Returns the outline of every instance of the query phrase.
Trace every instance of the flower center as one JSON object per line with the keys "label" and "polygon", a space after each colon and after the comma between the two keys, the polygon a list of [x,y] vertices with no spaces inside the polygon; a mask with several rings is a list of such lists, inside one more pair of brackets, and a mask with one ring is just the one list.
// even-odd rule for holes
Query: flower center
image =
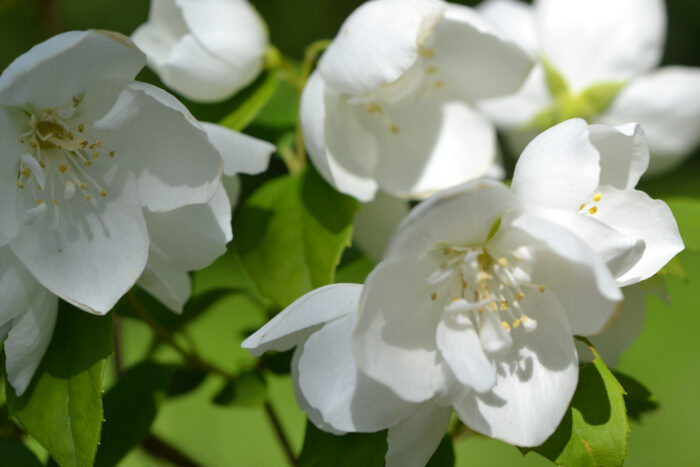
{"label": "flower center", "polygon": [[[23,146],[20,156],[17,179],[17,188],[29,194],[25,195],[32,200],[25,205],[25,223],[32,224],[49,212],[49,205],[53,208],[54,218],[53,227],[58,226],[59,214],[59,203],[76,199],[76,193],[80,193],[83,202],[95,202],[94,198],[108,196],[103,179],[106,171],[112,164],[105,162],[114,157],[116,152],[103,150],[101,140],[91,136],[84,123],[75,121],[70,117],[62,117],[58,109],[46,108],[40,112],[32,113],[28,112],[27,131],[19,136],[18,140]],[[81,101],[76,96],[73,100],[73,108],[77,108]]]}
{"label": "flower center", "polygon": [[[481,330],[492,316],[496,317],[506,332],[520,328],[527,332],[535,330],[538,322],[523,312],[520,304],[527,294],[535,291],[544,292],[546,286],[534,284],[531,277],[533,262],[533,251],[531,247],[521,246],[510,252],[494,256],[483,247],[446,246],[436,252],[443,260],[439,269],[429,276],[425,281],[431,287],[447,292],[448,296],[443,298],[446,313],[469,319]],[[437,301],[440,293],[436,290],[430,294],[432,301]]]}

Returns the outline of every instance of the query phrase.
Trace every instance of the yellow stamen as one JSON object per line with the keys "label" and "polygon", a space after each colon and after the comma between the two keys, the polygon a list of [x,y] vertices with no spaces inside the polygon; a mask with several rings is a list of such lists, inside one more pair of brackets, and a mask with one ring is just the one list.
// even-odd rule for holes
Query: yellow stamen
{"label": "yellow stamen", "polygon": [[590,208],[588,212],[592,215],[596,213],[597,211],[597,207],[594,206]]}

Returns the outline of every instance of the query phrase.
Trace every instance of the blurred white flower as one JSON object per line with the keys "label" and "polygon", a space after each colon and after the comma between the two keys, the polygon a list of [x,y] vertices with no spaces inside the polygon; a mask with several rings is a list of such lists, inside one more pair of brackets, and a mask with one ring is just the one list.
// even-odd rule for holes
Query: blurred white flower
{"label": "blurred white flower", "polygon": [[519,92],[512,96],[486,101],[482,107],[498,126],[511,130],[513,145],[522,147],[537,132],[572,117],[582,117],[589,121],[617,125],[632,121],[641,123],[646,133],[652,155],[650,173],[660,173],[676,167],[700,142],[700,69],[680,66],[658,67],[662,57],[666,31],[666,12],[663,0],[535,0],[532,6],[515,0],[485,0],[477,9],[499,27],[501,31],[540,60]]}
{"label": "blurred white flower", "polygon": [[77,31],[54,36],[18,58],[0,76],[0,140],[4,147],[0,183],[0,329],[10,333],[6,345],[8,376],[18,393],[24,391],[50,340],[59,297],[86,311],[103,315],[137,282],[177,312],[190,293],[186,271],[205,266],[225,251],[225,245],[230,239],[230,206],[221,184],[221,173],[253,172],[265,167],[273,146],[216,126],[202,126],[175,98],[158,88],[131,80],[145,64],[145,57],[126,37],[111,32]]}
{"label": "blurred white flower", "polygon": [[337,189],[362,201],[373,200],[378,189],[402,198],[423,198],[434,192],[486,174],[491,170],[496,154],[495,132],[490,122],[472,106],[475,100],[507,94],[516,90],[529,71],[532,61],[524,52],[505,39],[471,9],[437,0],[373,0],[363,4],[349,16],[320,61],[318,69],[312,74],[302,95],[301,119],[310,156],[319,172]]}
{"label": "blurred white flower", "polygon": [[132,35],[133,41],[146,53],[149,65],[167,86],[193,101],[214,102],[226,99],[254,80],[263,67],[268,41],[266,26],[259,15],[247,0],[152,0],[148,22],[140,26]]}

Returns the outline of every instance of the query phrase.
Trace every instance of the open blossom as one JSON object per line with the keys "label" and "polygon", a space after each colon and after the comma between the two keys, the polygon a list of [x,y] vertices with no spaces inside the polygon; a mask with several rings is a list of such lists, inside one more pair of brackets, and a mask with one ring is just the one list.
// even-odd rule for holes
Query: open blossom
{"label": "open blossom", "polygon": [[247,0],[152,0],[148,22],[140,26],[132,35],[133,41],[146,53],[149,65],[159,76],[164,83],[187,98],[202,102],[222,101],[254,80],[263,68],[265,52],[268,46],[267,28],[259,15]]}
{"label": "open blossom", "polygon": [[312,74],[302,95],[301,120],[310,157],[321,174],[340,191],[363,201],[372,200],[378,189],[403,198],[422,198],[434,192],[486,174],[493,168],[496,152],[495,132],[490,122],[471,106],[475,100],[507,94],[517,90],[533,63],[524,52],[505,39],[471,9],[437,0],[373,0],[363,4],[349,16],[321,59],[318,69]]}
{"label": "open blossom", "polygon": [[[414,209],[397,230],[384,257],[363,285],[338,284],[315,290],[296,301],[242,344],[255,354],[296,347],[291,370],[298,402],[317,426],[333,433],[388,430],[387,465],[423,465],[431,457],[448,425],[453,410],[469,428],[519,446],[538,446],[558,427],[577,385],[579,363],[572,335],[594,336],[607,327],[623,297],[620,285],[653,274],[682,247],[673,217],[650,199],[639,204],[640,194],[631,189],[645,167],[643,142],[635,124],[622,129],[588,125],[582,120],[568,121],[535,138],[518,163],[511,191],[491,181],[475,181],[438,193]],[[635,215],[642,213],[665,238],[653,237],[637,225]],[[602,187],[619,187],[619,192],[607,191],[623,198],[624,202],[597,196]],[[573,168],[578,166],[577,180],[556,178]],[[565,212],[582,217],[566,227]],[[597,219],[593,205],[611,213]],[[580,196],[592,204],[581,209]],[[620,157],[610,159],[612,149]]]}
{"label": "open blossom", "polygon": [[636,120],[644,127],[652,154],[650,173],[658,173],[675,168],[700,142],[700,69],[682,66],[666,66],[659,68],[666,34],[665,8],[663,0],[535,0],[531,6],[515,0],[486,0],[477,9],[500,28],[502,32],[540,60],[519,92],[511,96],[487,101],[482,108],[501,127],[513,130],[513,138],[526,140],[530,128],[543,129],[571,117],[583,117],[590,121],[616,125]]}
{"label": "open blossom", "polygon": [[189,294],[187,271],[205,266],[225,251],[225,245],[230,239],[230,205],[221,184],[221,174],[261,170],[266,165],[272,146],[216,126],[199,124],[176,99],[158,88],[131,80],[146,62],[144,56],[126,37],[110,32],[79,31],[64,33],[38,45],[14,61],[0,76],[0,140],[2,144],[0,198],[0,335],[8,333],[5,348],[9,380],[19,394],[24,391],[51,338],[59,297],[90,313],[105,314],[136,282],[177,312]]}

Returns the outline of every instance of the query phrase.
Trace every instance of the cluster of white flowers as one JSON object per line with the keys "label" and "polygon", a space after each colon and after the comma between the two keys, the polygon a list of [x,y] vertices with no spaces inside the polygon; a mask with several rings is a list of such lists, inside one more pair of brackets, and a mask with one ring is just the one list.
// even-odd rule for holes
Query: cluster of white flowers
{"label": "cluster of white flowers", "polygon": [[[644,309],[633,286],[654,275],[684,247],[668,206],[634,188],[651,163],[649,149],[660,156],[657,169],[669,168],[697,144],[700,133],[700,71],[677,67],[657,70],[665,33],[662,0],[536,0],[532,6],[509,0],[486,0],[477,10],[436,0],[369,0],[346,20],[309,78],[301,98],[300,120],[311,160],[328,183],[368,205],[383,221],[362,225],[384,257],[363,284],[337,284],[319,288],[298,299],[243,343],[254,355],[295,348],[291,374],[298,402],[316,426],[332,433],[388,431],[388,466],[424,465],[445,433],[453,412],[470,429],[518,446],[538,446],[556,430],[577,387],[579,360],[573,335],[597,336],[618,318],[625,295],[627,308]],[[249,83],[262,71],[268,40],[264,23],[246,0],[153,0],[149,21],[135,31],[132,39],[107,31],[73,31],[53,37],[16,59],[0,76],[0,340],[4,340],[8,379],[19,395],[25,391],[50,342],[60,298],[89,313],[105,314],[136,284],[178,313],[190,295],[189,271],[204,268],[224,252],[231,237],[231,198],[224,188],[221,177],[264,172],[275,146],[213,124],[198,122],[176,98],[161,89],[132,79],[148,61],[165,84],[190,99],[206,102],[224,100]],[[503,177],[493,121],[504,128],[525,129],[529,123],[558,123],[531,140],[518,160],[510,189],[493,179]],[[407,200],[426,199],[409,213]],[[393,234],[386,250],[380,239]]]}

